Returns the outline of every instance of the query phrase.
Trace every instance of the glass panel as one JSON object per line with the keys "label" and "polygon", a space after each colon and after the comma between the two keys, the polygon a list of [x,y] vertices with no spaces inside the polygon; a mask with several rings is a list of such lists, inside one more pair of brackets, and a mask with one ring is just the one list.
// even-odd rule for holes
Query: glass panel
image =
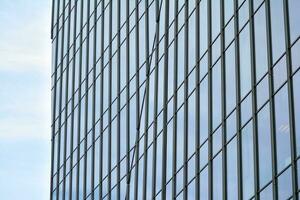
{"label": "glass panel", "polygon": [[236,101],[236,90],[235,83],[236,79],[235,74],[235,53],[234,44],[232,44],[228,49],[225,54],[225,58],[226,64],[225,62],[226,67],[225,71],[226,77],[226,108],[227,114],[231,112],[234,109]]}
{"label": "glass panel", "polygon": [[288,168],[285,172],[278,177],[278,199],[285,199],[289,198],[292,194],[292,177],[291,168]]}
{"label": "glass panel", "polygon": [[236,133],[236,113],[235,111],[227,118],[226,123],[226,140],[229,141]]}
{"label": "glass panel", "polygon": [[268,69],[267,60],[267,47],[266,28],[266,23],[265,19],[266,19],[265,13],[265,9],[264,5],[263,5],[254,16],[255,30],[255,46],[256,70],[256,80],[258,80],[266,73]]}
{"label": "glass panel", "polygon": [[237,194],[237,187],[238,189],[237,180],[237,147],[236,138],[234,138],[227,146],[227,187],[228,191],[227,192],[227,198],[233,200],[238,199]]}
{"label": "glass panel", "polygon": [[212,72],[212,106],[213,114],[212,112],[213,118],[213,130],[220,124],[221,120],[221,97],[221,69],[220,62],[219,62],[213,67]]}
{"label": "glass panel", "polygon": [[253,195],[254,191],[254,167],[253,163],[254,159],[253,154],[253,140],[252,125],[252,121],[250,121],[250,122],[247,126],[242,129],[242,158],[243,186],[243,195],[244,199],[248,199]]}
{"label": "glass panel", "polygon": [[260,194],[260,199],[263,200],[268,200],[273,199],[273,196],[272,185],[271,183],[268,187],[263,190]]}
{"label": "glass panel", "polygon": [[286,63],[286,58],[285,56],[274,66],[273,71],[274,88],[274,91],[278,90],[283,83],[287,80]]}
{"label": "glass panel", "polygon": [[250,91],[251,87],[251,77],[250,58],[250,50],[249,31],[249,26],[248,24],[240,34],[240,41],[239,39],[240,47],[240,76],[241,98],[242,98]]}
{"label": "glass panel", "polygon": [[294,75],[293,79],[294,89],[293,87],[294,93],[294,105],[295,123],[296,140],[297,154],[298,155],[300,155],[300,92],[299,88],[300,84],[300,73],[298,72]]}
{"label": "glass panel", "polygon": [[266,77],[257,85],[257,109],[260,109],[263,104],[268,100],[269,96],[269,91],[268,76],[264,76]]}
{"label": "glass panel", "polygon": [[208,97],[207,78],[206,78],[201,82],[200,87],[200,143],[204,143],[202,142],[207,138],[208,134]]}
{"label": "glass panel", "polygon": [[271,25],[272,31],[271,29],[272,37],[272,46],[273,58],[273,62],[276,62],[280,56],[285,50],[285,41],[284,24],[283,5],[283,1],[270,1],[271,11]]}
{"label": "glass panel", "polygon": [[300,66],[300,40],[297,40],[299,41],[295,44],[293,46],[291,49],[291,53],[292,61],[293,71],[297,71],[295,70],[298,69]]}
{"label": "glass panel", "polygon": [[293,42],[298,36],[299,38],[300,32],[300,25],[299,27],[300,21],[300,15],[299,11],[300,5],[300,1],[296,0],[289,0],[289,14],[290,26],[291,38],[291,42]]}
{"label": "glass panel", "polygon": [[242,127],[252,116],[252,93],[250,93],[243,101],[241,104],[241,119]]}
{"label": "glass panel", "polygon": [[287,86],[285,85],[275,96],[275,109],[276,127],[277,157],[278,172],[279,172],[286,166],[290,163],[290,135],[289,120],[288,105],[288,101]]}
{"label": "glass panel", "polygon": [[271,138],[270,123],[270,119],[269,104],[267,104],[258,114],[257,118],[258,120],[257,129],[258,127],[258,138],[259,158],[259,173],[260,181],[259,179],[260,184],[260,188],[262,188],[272,177],[272,165],[271,144]]}
{"label": "glass panel", "polygon": [[222,154],[219,154],[215,159],[214,157],[213,164],[213,199],[216,200],[221,200],[222,198],[222,177],[223,179],[222,172]]}
{"label": "glass panel", "polygon": [[207,185],[208,181],[208,168],[206,167],[200,174],[200,199],[208,199],[208,183]]}

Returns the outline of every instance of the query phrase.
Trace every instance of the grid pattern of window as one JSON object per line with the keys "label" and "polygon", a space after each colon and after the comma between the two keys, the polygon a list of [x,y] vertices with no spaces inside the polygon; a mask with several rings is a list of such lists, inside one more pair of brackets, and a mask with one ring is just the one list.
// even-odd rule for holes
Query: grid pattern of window
{"label": "grid pattern of window", "polygon": [[52,133],[51,200],[142,199],[298,199],[300,191],[300,11],[300,1],[296,0],[109,0],[53,0],[51,33],[52,41]]}

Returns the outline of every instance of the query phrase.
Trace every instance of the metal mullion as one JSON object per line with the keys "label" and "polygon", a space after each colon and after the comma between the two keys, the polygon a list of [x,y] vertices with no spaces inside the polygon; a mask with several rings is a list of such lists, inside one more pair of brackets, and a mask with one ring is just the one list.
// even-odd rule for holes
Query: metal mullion
{"label": "metal mullion", "polygon": [[147,167],[148,155],[147,151],[148,143],[148,121],[149,115],[148,117],[149,105],[149,88],[150,76],[149,78],[150,72],[149,52],[149,15],[148,0],[145,0],[145,42],[146,42],[145,46],[146,66],[146,76],[145,103],[145,113],[144,132],[145,130],[144,137],[144,166],[143,173],[144,171],[143,178],[143,190],[142,188],[143,199],[146,199],[147,195]]}
{"label": "metal mullion", "polygon": [[212,134],[213,130],[212,119],[213,121],[212,114],[212,63],[212,13],[212,9],[211,0],[208,0],[207,5],[207,45],[208,49],[207,50],[208,54],[207,56],[208,62],[207,60],[208,66],[208,95],[208,199],[212,200],[213,198],[213,167],[212,156],[213,152],[212,145]]}
{"label": "metal mullion", "polygon": [[[79,187],[80,181],[79,183],[80,175],[80,138],[81,132],[80,134],[81,126],[81,86],[79,83],[78,93],[78,97],[79,101],[78,106],[78,117],[77,121],[78,127],[77,132],[78,130],[77,137],[77,150],[78,148],[77,155],[77,160],[78,164],[77,165],[76,190],[76,194],[77,200],[79,200]],[[81,0],[80,7],[80,35],[79,39],[81,43],[82,40],[82,35],[83,17],[83,0]],[[79,66],[78,81],[80,84],[81,80],[82,62],[82,45],[80,45],[79,58]]]}
{"label": "metal mullion", "polygon": [[97,0],[94,0],[94,26],[93,45],[93,88],[92,107],[93,108],[92,115],[92,147],[91,154],[92,152],[91,159],[91,199],[94,199],[94,185],[95,177],[94,179],[95,173],[95,125],[96,125],[95,121],[95,117],[96,113],[95,114],[96,90],[96,63],[97,39],[97,15]]}
{"label": "metal mullion", "polygon": [[221,43],[221,94],[222,100],[221,98],[222,120],[222,171],[222,176],[223,174],[222,183],[222,191],[223,189],[222,199],[225,200],[227,199],[227,156],[226,135],[227,135],[226,128],[226,120],[225,122],[226,116],[226,71],[225,66],[226,68],[225,53],[225,7],[224,9],[225,0],[221,0],[220,11],[220,23],[221,31],[220,35]]}
{"label": "metal mullion", "polygon": [[[117,3],[117,31],[118,29],[117,36],[117,46],[118,50],[117,57],[117,98],[118,96],[117,104],[117,108],[118,112],[117,117],[117,182],[121,181],[120,180],[120,150],[121,146],[120,137],[120,100],[121,96],[120,91],[121,78],[120,73],[121,75],[120,69],[121,71],[121,55],[120,36],[121,32],[120,31],[121,5],[121,0],[118,0]],[[121,184],[120,182],[117,186],[117,200],[120,200],[120,184]]]}
{"label": "metal mullion", "polygon": [[52,1],[51,16],[51,40],[53,40],[53,31],[54,19],[54,15],[55,9],[54,11],[55,7],[55,2],[57,1],[53,0]]}
{"label": "metal mullion", "polygon": [[[101,68],[100,87],[100,96],[101,100],[100,107],[100,116],[104,115],[103,114],[103,101],[104,99],[103,94],[104,86],[103,88],[104,80],[104,74],[103,76],[104,70],[104,59],[103,61],[104,53],[104,36],[105,30],[104,32],[105,8],[105,4],[104,0],[102,0],[102,11],[101,32],[101,45],[100,50],[102,59],[101,60],[101,64],[100,62]],[[103,192],[102,180],[103,174],[103,116],[102,118],[99,123],[100,123],[100,141],[99,150],[100,154],[99,163],[99,200],[103,199],[102,198]]]}
{"label": "metal mullion", "polygon": [[157,150],[157,137],[156,139],[157,133],[157,126],[158,98],[158,80],[159,60],[159,19],[160,21],[159,14],[159,0],[156,0],[155,3],[156,24],[156,31],[155,33],[156,37],[155,46],[156,44],[155,59],[155,77],[154,84],[155,82],[154,89],[154,101],[153,120],[153,148],[152,167],[152,194],[151,199],[155,199],[156,193],[156,176]]}
{"label": "metal mullion", "polygon": [[[53,180],[54,164],[54,154],[56,153],[54,147],[55,149],[55,127],[56,103],[56,97],[57,73],[58,54],[58,37],[55,42],[55,58],[53,62],[55,62],[54,69],[54,90],[51,92],[53,92],[52,117],[53,124],[52,129],[52,139],[53,137],[51,144],[51,169],[50,186],[50,200],[54,199],[53,198]],[[58,36],[59,32],[58,29],[56,29],[56,33]],[[59,15],[57,11],[57,16]],[[58,4],[58,8],[59,10],[59,6]],[[58,179],[59,179],[58,175],[57,178]],[[57,22],[58,24],[58,21]]]}
{"label": "metal mullion", "polygon": [[173,154],[172,167],[173,165],[172,172],[173,177],[172,188],[172,200],[176,199],[176,182],[177,176],[176,178],[177,158],[177,109],[177,92],[178,72],[178,1],[174,1],[174,68],[173,91],[174,95],[173,102],[173,118],[174,116],[173,124],[173,139],[172,143],[173,146],[172,151],[173,149]]}
{"label": "metal mullion", "polygon": [[188,0],[185,1],[184,24],[185,22],[184,29],[184,151],[184,159],[183,180],[184,190],[183,195],[183,199],[187,200],[188,198],[188,190],[187,186],[188,180],[188,162],[187,164],[188,156],[188,107],[189,109],[188,102],[188,73],[189,69],[188,62],[188,55],[189,57],[188,50],[188,44],[189,40],[188,35],[189,28],[188,23],[188,14],[189,9],[188,4],[189,4]]}
{"label": "metal mullion", "polygon": [[[57,187],[56,199],[59,200],[59,187],[60,169],[60,155],[61,137],[61,130],[62,130],[60,125],[61,123],[61,114],[60,112],[58,122],[59,126],[59,132],[57,136],[58,138],[58,146],[57,163],[57,185],[56,183]],[[64,26],[62,27],[61,36],[61,55],[60,59],[62,60],[64,45]],[[60,84],[60,88],[59,105],[59,113],[60,111],[62,106],[62,80],[61,78]],[[63,69],[62,65],[60,69],[61,76],[63,76],[62,67]],[[63,12],[63,19],[65,15],[64,9]],[[65,4],[65,0],[63,0],[63,5]]]}
{"label": "metal mullion", "polygon": [[[69,196],[69,200],[72,200],[73,190],[72,186],[73,178],[73,167],[72,169],[73,163],[73,148],[74,130],[74,117],[75,113],[73,112],[74,106],[74,101],[75,95],[74,97],[75,85],[75,72],[76,64],[74,59],[73,63],[72,68],[73,66],[72,77],[72,99],[71,103],[72,107],[71,125],[70,134],[71,132],[70,145],[70,172],[69,187],[71,192],[70,192]],[[74,12],[74,17],[73,36],[73,41],[75,44],[76,40],[76,30],[77,24],[76,19],[77,21],[77,12]],[[75,56],[76,46],[74,44],[73,53]],[[77,1],[76,1],[74,6],[76,11],[77,8]],[[76,129],[75,131],[77,131]]]}
{"label": "metal mullion", "polygon": [[199,189],[200,185],[200,175],[199,171],[200,159],[200,153],[198,148],[200,144],[200,60],[200,29],[199,25],[200,17],[200,0],[195,0],[196,12],[196,18],[195,23],[196,23],[195,27],[196,43],[196,54],[195,58],[196,64],[196,74],[195,78],[196,86],[196,92],[195,97],[196,95],[195,104],[195,121],[196,119],[195,128],[195,151],[196,153],[195,158],[196,156],[195,163],[195,178],[196,176],[195,185],[195,199],[199,200],[200,198],[200,193]]}
{"label": "metal mullion", "polygon": [[297,158],[296,147],[296,141],[295,124],[294,95],[292,73],[292,67],[291,52],[290,43],[291,45],[290,36],[290,32],[289,11],[289,6],[288,1],[284,0],[283,2],[284,6],[283,5],[284,17],[285,41],[286,58],[287,74],[287,79],[289,108],[290,135],[291,157],[292,179],[293,195],[293,199],[297,199],[298,198],[298,194],[297,190],[298,188],[297,173],[297,163],[296,156]]}
{"label": "metal mullion", "polygon": [[267,47],[268,67],[268,71],[269,77],[268,75],[269,89],[270,110],[271,134],[271,142],[272,162],[272,169],[273,189],[273,197],[274,199],[278,199],[278,193],[277,176],[276,178],[277,172],[277,152],[276,143],[276,139],[275,112],[275,108],[273,92],[274,93],[273,72],[272,67],[273,63],[272,54],[272,45],[271,24],[270,1],[266,0],[265,3],[266,11],[265,9],[266,15],[266,21],[267,29],[266,27],[267,33]]}
{"label": "metal mullion", "polygon": [[162,186],[161,199],[166,199],[166,180],[167,160],[166,162],[167,156],[167,132],[168,134],[167,125],[168,105],[168,57],[169,51],[168,47],[169,39],[169,29],[168,31],[169,23],[169,0],[165,0],[165,25],[164,29],[165,33],[164,42],[164,55],[165,53],[164,60],[164,77],[163,104],[163,127],[162,156],[162,175],[161,184]]}
{"label": "metal mullion", "polygon": [[[139,119],[141,114],[140,113],[140,100],[139,81],[139,34],[139,0],[135,0],[136,9],[135,14],[135,22],[136,26],[135,31],[135,53],[136,77],[136,124],[136,141],[138,141],[137,139],[139,138],[140,134],[140,121]],[[134,199],[137,199],[138,197],[138,181],[139,167],[138,163],[139,149],[139,142],[137,142],[136,145],[136,153],[135,151],[136,157],[135,177],[134,186]]]}
{"label": "metal mullion", "polygon": [[253,145],[254,165],[254,193],[255,199],[260,199],[258,192],[259,190],[259,164],[258,143],[258,135],[257,114],[257,101],[256,80],[257,82],[256,73],[256,59],[255,54],[256,56],[255,49],[255,28],[253,11],[253,0],[249,1],[249,13],[250,17],[249,21],[250,33],[250,43],[251,59],[251,73],[252,97],[251,95],[252,101],[252,111],[253,127],[252,125],[253,131]]}
{"label": "metal mullion", "polygon": [[[64,134],[64,149],[63,168],[63,177],[67,176],[66,175],[66,160],[67,154],[66,156],[67,146],[67,137],[69,137],[67,134],[67,128],[68,122],[67,124],[68,112],[68,99],[69,77],[69,65],[68,62],[66,67],[67,69],[66,73],[65,92],[65,117],[64,115],[65,121]],[[67,26],[68,35],[67,36],[67,47],[69,47],[70,41],[70,18],[69,18]],[[66,181],[63,181],[63,200],[65,200],[66,191],[65,186],[66,188]],[[69,57],[70,53],[69,48],[67,48],[67,59],[69,59]],[[70,15],[70,0],[69,1],[68,15]],[[71,132],[70,133],[71,135]]]}
{"label": "metal mullion", "polygon": [[241,128],[241,116],[240,99],[241,101],[240,92],[240,57],[239,50],[240,52],[239,41],[239,28],[238,7],[238,0],[234,0],[234,25],[235,45],[235,62],[236,90],[236,127],[238,131],[237,132],[237,155],[238,183],[238,197],[239,199],[243,199],[243,190],[242,183],[243,185],[242,174],[243,176],[242,169],[242,149]]}
{"label": "metal mullion", "polygon": [[130,37],[129,32],[130,34],[130,28],[129,17],[130,17],[129,13],[129,9],[130,1],[128,0],[126,2],[126,85],[127,83],[126,90],[126,100],[127,104],[126,109],[126,149],[127,153],[126,166],[126,176],[127,174],[126,181],[126,199],[130,199],[130,89],[129,85],[130,75]]}
{"label": "metal mullion", "polygon": [[109,107],[108,108],[108,143],[107,148],[108,146],[108,150],[107,154],[108,158],[107,164],[108,164],[107,168],[108,172],[108,178],[107,187],[109,192],[108,195],[108,200],[112,199],[111,198],[111,167],[112,157],[111,159],[112,151],[112,132],[111,119],[112,107],[111,103],[112,97],[112,11],[113,5],[112,7],[113,2],[114,1],[110,0],[109,11],[109,26],[108,30],[109,38],[109,61],[108,74],[109,72],[108,79],[108,103]]}
{"label": "metal mullion", "polygon": [[89,16],[90,8],[90,1],[87,1],[87,28],[86,52],[86,61],[85,65],[86,69],[85,71],[86,75],[85,77],[86,81],[85,86],[85,94],[86,92],[85,99],[85,119],[84,135],[85,133],[84,140],[84,150],[85,154],[84,158],[84,162],[83,189],[83,197],[85,198],[87,194],[87,155],[88,157],[87,150],[87,143],[88,137],[87,139],[88,133],[88,92],[89,84],[88,80],[89,58],[89,28],[90,20]]}

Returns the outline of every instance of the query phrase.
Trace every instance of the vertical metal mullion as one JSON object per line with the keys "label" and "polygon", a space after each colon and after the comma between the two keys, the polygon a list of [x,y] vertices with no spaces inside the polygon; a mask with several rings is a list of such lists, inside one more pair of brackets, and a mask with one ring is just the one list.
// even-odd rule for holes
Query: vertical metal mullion
{"label": "vertical metal mullion", "polygon": [[144,166],[143,173],[144,171],[143,178],[144,176],[143,183],[143,188],[142,192],[143,196],[143,199],[146,199],[147,195],[147,168],[148,150],[147,152],[148,144],[148,121],[149,115],[148,117],[149,103],[149,93],[150,71],[149,52],[149,13],[148,0],[145,0],[145,43],[146,41],[145,47],[146,67],[146,86],[145,93],[146,91],[145,102],[145,119],[144,128],[145,132],[144,137]]}
{"label": "vertical metal mullion", "polygon": [[253,1],[249,1],[249,12],[250,20],[249,18],[250,34],[250,48],[251,56],[250,54],[251,64],[251,70],[252,100],[252,105],[253,133],[253,145],[254,165],[254,190],[255,194],[254,195],[255,199],[259,199],[259,164],[258,143],[258,137],[257,116],[257,102],[256,81],[256,72],[255,41],[255,29],[254,18]]}
{"label": "vertical metal mullion", "polygon": [[108,106],[109,104],[108,111],[108,156],[108,187],[107,185],[108,193],[108,200],[112,199],[111,198],[111,154],[112,144],[111,140],[112,136],[112,128],[111,124],[112,116],[111,118],[112,108],[112,104],[111,106],[112,98],[112,16],[113,0],[110,0],[109,3],[109,31],[108,29],[109,35],[109,67],[108,65],[109,74],[108,81],[109,79],[108,86]]}
{"label": "vertical metal mullion", "polygon": [[136,123],[136,143],[135,150],[136,148],[135,155],[136,162],[135,167],[135,172],[134,191],[134,199],[138,199],[138,186],[139,162],[139,147],[140,127],[140,119],[139,121],[140,115],[140,100],[139,81],[139,0],[135,0],[136,11],[135,12],[135,41],[135,55],[136,75]]}
{"label": "vertical metal mullion", "polygon": [[[57,191],[56,195],[56,199],[59,200],[59,187],[60,180],[59,182],[60,172],[60,154],[61,136],[61,115],[62,99],[62,83],[63,71],[63,67],[61,63],[60,70],[60,78],[61,76],[60,85],[60,89],[59,104],[59,108],[58,131],[58,135],[57,133],[58,139],[58,143],[57,168],[57,182],[56,187],[57,187],[56,191]],[[61,47],[60,63],[64,62],[63,61],[63,57],[64,51],[63,53],[64,45],[64,25],[62,25],[61,36]],[[62,19],[64,19],[65,15],[64,9],[63,8]],[[63,5],[65,4],[65,0],[63,0]]]}
{"label": "vertical metal mullion", "polygon": [[126,91],[126,100],[127,104],[126,109],[126,134],[127,142],[126,146],[127,156],[126,166],[127,176],[127,182],[126,195],[127,199],[130,199],[130,173],[130,89],[129,85],[130,77],[130,31],[130,26],[129,28],[130,23],[129,19],[130,19],[129,11],[130,1],[128,0],[126,2],[126,70],[126,86],[127,84]]}
{"label": "vertical metal mullion", "polygon": [[96,111],[95,113],[96,97],[96,65],[97,57],[96,59],[97,43],[97,0],[94,0],[94,22],[93,49],[93,89],[92,109],[93,107],[92,114],[92,145],[91,149],[92,153],[91,164],[91,199],[94,199],[94,191],[95,177],[94,179],[95,171],[95,127],[96,123],[95,119]]}
{"label": "vertical metal mullion", "polygon": [[120,156],[120,150],[121,146],[120,139],[120,103],[121,93],[120,95],[121,81],[121,75],[120,77],[121,71],[120,73],[121,67],[121,55],[120,36],[121,32],[120,27],[120,20],[121,14],[120,16],[121,10],[121,0],[118,0],[117,3],[117,31],[118,29],[117,36],[117,46],[118,50],[117,51],[117,97],[118,95],[117,102],[117,111],[118,109],[117,118],[117,200],[120,200]]}
{"label": "vertical metal mullion", "polygon": [[220,32],[221,44],[221,94],[222,100],[221,98],[222,119],[222,172],[223,176],[222,181],[222,191],[223,189],[222,199],[225,200],[227,199],[227,157],[226,138],[226,134],[227,136],[226,129],[226,80],[226,76],[225,47],[225,11],[224,6],[225,0],[221,0],[220,16],[221,34]]}
{"label": "vertical metal mullion", "polygon": [[87,19],[86,32],[87,30],[86,41],[86,64],[85,68],[86,66],[85,74],[86,72],[85,80],[86,78],[85,89],[85,120],[84,135],[85,133],[84,140],[84,167],[83,186],[83,198],[86,198],[87,194],[87,162],[88,150],[87,146],[88,134],[88,93],[89,83],[88,79],[89,71],[89,28],[90,20],[89,16],[90,10],[90,1],[87,1],[87,11],[86,15]]}
{"label": "vertical metal mullion", "polygon": [[266,22],[267,28],[266,26],[267,34],[267,46],[268,72],[269,92],[270,109],[271,133],[271,143],[272,149],[271,147],[272,155],[272,170],[273,190],[273,197],[274,199],[278,199],[278,195],[277,176],[277,158],[276,137],[275,114],[274,95],[273,97],[274,91],[273,74],[272,65],[273,67],[272,50],[272,46],[271,25],[271,21],[270,4],[270,0],[266,0],[265,2],[266,10],[265,9],[266,15]]}
{"label": "vertical metal mullion", "polygon": [[177,170],[177,97],[178,67],[178,1],[174,1],[174,69],[173,90],[174,95],[173,100],[173,146],[172,151],[173,149],[173,155],[172,166],[173,164],[172,173],[173,176],[172,181],[172,200],[176,199],[176,190]]}
{"label": "vertical metal mullion", "polygon": [[298,189],[297,174],[297,163],[296,142],[295,126],[294,103],[293,83],[292,74],[292,70],[291,49],[290,33],[289,14],[289,6],[288,1],[284,0],[283,3],[284,17],[285,39],[286,60],[287,72],[287,80],[288,92],[289,110],[290,132],[291,155],[292,176],[293,198],[293,199],[297,199],[298,198],[298,194],[297,189]]}
{"label": "vertical metal mullion", "polygon": [[208,51],[207,49],[208,55],[208,199],[212,200],[213,198],[213,173],[212,158],[213,160],[212,151],[212,130],[213,132],[212,122],[213,118],[212,117],[212,69],[212,48],[211,50],[212,42],[212,22],[211,18],[212,18],[211,13],[212,11],[211,0],[208,0],[207,7],[207,39],[208,45],[207,43]]}
{"label": "vertical metal mullion", "polygon": [[243,185],[242,174],[243,176],[242,169],[242,147],[241,126],[241,116],[240,99],[241,101],[240,92],[240,55],[239,50],[240,52],[239,41],[239,28],[238,7],[238,0],[234,0],[234,25],[235,45],[235,66],[236,86],[236,120],[237,140],[237,162],[238,174],[238,197],[239,199],[243,199],[243,190],[242,183]]}
{"label": "vertical metal mullion", "polygon": [[104,32],[105,8],[105,2],[106,1],[102,0],[101,9],[102,14],[101,27],[101,45],[100,49],[101,55],[101,61],[100,65],[101,69],[100,84],[100,109],[100,113],[101,119],[99,123],[100,123],[100,145],[99,149],[100,155],[99,162],[99,200],[101,200],[103,195],[103,180],[102,182],[103,174],[103,99],[104,101],[103,93],[104,75],[104,36],[105,30]]}
{"label": "vertical metal mullion", "polygon": [[187,200],[188,198],[188,107],[189,109],[188,102],[188,67],[189,69],[188,62],[188,55],[189,57],[188,50],[188,40],[189,42],[188,34],[189,28],[188,24],[189,6],[188,8],[189,1],[185,0],[184,17],[184,24],[185,22],[184,29],[184,158],[183,179],[184,186],[183,195],[183,199]]}
{"label": "vertical metal mullion", "polygon": [[130,19],[129,11],[130,1],[128,0],[126,2],[126,105],[127,103],[126,110],[126,149],[127,153],[126,166],[126,175],[127,173],[126,180],[127,185],[126,190],[126,199],[130,199],[130,84],[130,35],[130,26],[129,28],[130,23],[129,19]]}
{"label": "vertical metal mullion", "polygon": [[[55,126],[56,104],[56,96],[57,76],[57,72],[58,54],[58,39],[59,29],[56,29],[56,33],[55,50],[55,58],[53,62],[55,63],[54,66],[54,88],[53,92],[52,117],[52,124],[53,124],[52,129],[52,133],[51,152],[51,167],[50,186],[50,200],[54,199],[53,198],[53,180],[54,164],[54,154],[57,153],[54,148],[55,148]],[[57,24],[59,23],[58,18],[58,11],[57,14]],[[58,4],[58,8],[59,10],[59,6]],[[59,178],[57,175],[57,179]],[[53,6],[54,8],[54,5]],[[54,13],[53,14],[54,16]]]}
{"label": "vertical metal mullion", "polygon": [[195,73],[196,73],[195,79],[196,85],[196,92],[195,97],[196,95],[195,110],[195,121],[196,119],[195,128],[195,159],[195,178],[196,176],[195,183],[195,199],[199,200],[200,198],[200,193],[199,189],[200,185],[200,165],[199,167],[200,161],[200,155],[199,151],[200,145],[200,63],[199,65],[200,59],[200,29],[199,25],[200,15],[200,0],[195,0],[196,10],[196,18],[195,23],[196,23],[195,27],[196,41],[196,54],[195,59],[196,65],[196,69]]}
{"label": "vertical metal mullion", "polygon": [[[71,13],[70,0],[69,0],[68,7],[68,16],[69,18],[67,26],[68,35],[67,36],[67,53],[66,60],[67,58],[66,64],[67,62],[66,70],[65,74],[66,73],[65,92],[65,114],[64,118],[65,123],[64,130],[64,146],[63,171],[63,178],[65,179],[63,182],[63,200],[65,200],[66,192],[66,161],[67,141],[67,137],[69,137],[67,133],[68,117],[68,98],[69,76],[69,61],[70,51],[69,47],[70,43],[70,15]],[[71,135],[71,132],[70,133]]]}
{"label": "vertical metal mullion", "polygon": [[156,0],[155,3],[156,24],[156,34],[155,32],[156,37],[155,46],[156,46],[155,57],[155,77],[154,84],[155,82],[154,91],[154,99],[153,124],[153,149],[152,168],[152,194],[151,199],[155,199],[156,193],[156,174],[157,150],[157,122],[158,102],[158,84],[159,84],[158,80],[159,60],[159,0]]}
{"label": "vertical metal mullion", "polygon": [[[73,66],[72,77],[72,98],[71,102],[72,106],[71,107],[73,111],[74,108],[74,102],[75,94],[74,96],[75,88],[75,72],[76,64],[75,60],[76,52],[76,33],[77,21],[76,23],[77,17],[77,1],[75,1],[74,10],[74,17],[73,36],[73,53],[72,53],[74,58],[72,68]],[[72,187],[73,181],[73,151],[74,127],[74,117],[75,113],[73,112],[72,111],[71,121],[71,127],[70,131],[71,135],[70,142],[70,174],[69,187],[71,192],[70,192],[69,196],[69,200],[72,200],[73,198],[73,185]]]}
{"label": "vertical metal mullion", "polygon": [[53,38],[53,32],[54,18],[54,14],[55,10],[54,12],[55,6],[55,0],[52,0],[51,16],[51,41]]}
{"label": "vertical metal mullion", "polygon": [[77,171],[76,190],[77,196],[76,194],[77,200],[79,200],[80,190],[79,192],[80,167],[80,146],[81,122],[81,83],[80,85],[81,81],[82,61],[82,42],[83,36],[82,38],[83,29],[82,31],[83,25],[83,0],[81,0],[80,7],[80,32],[79,39],[80,43],[79,56],[79,67],[78,80],[79,84],[78,93],[78,101],[79,99],[78,106],[78,117],[77,121],[78,125],[77,144],[78,145],[77,149]]}
{"label": "vertical metal mullion", "polygon": [[167,165],[166,161],[167,157],[167,131],[168,133],[167,126],[168,105],[168,59],[169,54],[168,50],[169,36],[169,29],[168,31],[169,23],[169,0],[165,0],[165,13],[164,42],[164,81],[163,108],[163,127],[162,156],[162,177],[161,182],[162,186],[161,197],[162,199],[166,199],[166,170]]}

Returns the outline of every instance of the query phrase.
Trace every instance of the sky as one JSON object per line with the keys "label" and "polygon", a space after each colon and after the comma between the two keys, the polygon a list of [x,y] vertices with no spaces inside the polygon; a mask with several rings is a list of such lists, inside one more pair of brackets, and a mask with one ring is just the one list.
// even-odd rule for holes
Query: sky
{"label": "sky", "polygon": [[50,130],[51,104],[50,92],[51,54],[50,26],[51,18],[51,0],[0,0],[0,25],[1,29],[0,34],[0,189],[1,199],[6,200],[16,199],[31,200],[40,200],[49,199],[50,165],[51,134]]}

